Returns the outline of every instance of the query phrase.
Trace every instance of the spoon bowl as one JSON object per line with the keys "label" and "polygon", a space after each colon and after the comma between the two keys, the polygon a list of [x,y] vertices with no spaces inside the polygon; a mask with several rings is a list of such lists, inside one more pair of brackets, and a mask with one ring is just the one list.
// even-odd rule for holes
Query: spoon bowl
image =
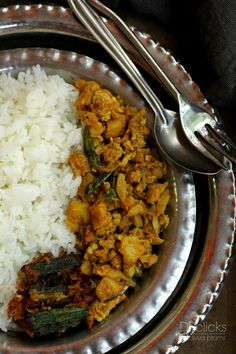
{"label": "spoon bowl", "polygon": [[220,168],[214,163],[203,155],[191,145],[189,143],[182,129],[180,120],[176,112],[166,110],[169,122],[167,126],[161,126],[156,118],[153,126],[155,137],[158,142],[160,147],[165,146],[165,151],[169,158],[177,164],[182,167],[187,168],[193,172],[204,174],[213,175],[219,172]]}
{"label": "spoon bowl", "polygon": [[170,114],[164,107],[145,80],[138,69],[131,60],[115,38],[108,29],[99,15],[83,0],[68,0],[68,4],[73,12],[79,20],[89,31],[111,56],[126,74],[150,106],[154,114],[154,133],[156,140],[158,146],[165,156],[178,165],[184,168],[198,173],[211,175],[219,172],[225,166],[217,160],[214,162],[206,157],[193,147],[191,143],[186,137],[182,128],[180,120],[177,114]]}

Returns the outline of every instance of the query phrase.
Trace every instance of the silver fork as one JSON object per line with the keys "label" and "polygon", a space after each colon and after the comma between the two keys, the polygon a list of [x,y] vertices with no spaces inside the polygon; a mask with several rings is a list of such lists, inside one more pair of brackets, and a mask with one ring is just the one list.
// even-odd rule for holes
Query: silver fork
{"label": "silver fork", "polygon": [[173,114],[166,110],[146,82],[137,68],[107,28],[102,19],[92,9],[84,0],[68,0],[68,3],[76,16],[103,46],[106,50],[120,66],[149,104],[154,113],[155,119],[154,130],[157,143],[162,151],[173,161],[181,166],[196,172],[208,174],[213,174],[219,172],[220,168],[228,169],[228,165],[226,165],[221,161],[221,157],[216,157],[210,154],[206,157],[193,146],[186,137],[180,124],[180,120]]}
{"label": "silver fork", "polygon": [[185,134],[193,146],[206,156],[215,162],[215,158],[219,159],[221,154],[226,157],[234,163],[236,163],[236,158],[231,154],[236,151],[236,146],[223,130],[217,121],[209,114],[207,112],[188,101],[178,90],[155,60],[147,49],[143,45],[135,34],[117,14],[97,0],[87,0],[88,3],[113,21],[126,36],[135,47],[144,59],[149,64],[155,75],[178,104],[182,127]]}

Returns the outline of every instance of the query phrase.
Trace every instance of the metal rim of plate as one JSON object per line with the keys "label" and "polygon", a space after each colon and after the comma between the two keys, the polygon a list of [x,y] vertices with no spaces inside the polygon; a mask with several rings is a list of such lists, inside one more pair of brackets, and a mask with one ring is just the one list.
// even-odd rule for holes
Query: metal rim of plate
{"label": "metal rim of plate", "polygon": [[[134,295],[130,297],[131,301],[127,306],[129,314],[124,307],[120,312],[119,316],[111,316],[112,325],[96,326],[96,334],[88,331],[83,336],[83,345],[78,339],[77,344],[82,353],[96,352],[102,353],[120,344],[143,328],[161,308],[172,294],[181,278],[190,254],[194,237],[196,218],[196,205],[195,190],[192,173],[170,164],[169,173],[169,178],[173,199],[170,206],[171,220],[166,236],[166,241],[161,249],[156,269],[152,268],[152,275],[146,283],[145,290],[137,292],[137,296],[133,299]],[[68,83],[73,83],[78,77],[98,81],[124,99],[129,104],[138,107],[144,106],[144,102],[138,94],[121,78],[105,64],[86,56],[80,55],[74,52],[43,48],[22,48],[0,51],[0,73],[11,73],[14,77],[20,72],[25,71],[33,66],[40,64],[48,74],[60,74]],[[9,350],[15,350],[14,346],[8,345]],[[94,340],[93,345],[89,343]],[[151,112],[147,112],[150,117]]]}
{"label": "metal rim of plate", "polygon": [[[175,306],[164,319],[154,326],[135,344],[131,344],[129,348],[125,349],[125,353],[141,353],[145,351],[156,353],[168,353],[176,351],[181,343],[187,340],[194,331],[199,323],[203,320],[218,296],[229,265],[232,254],[232,246],[234,241],[235,223],[235,183],[233,171],[221,172],[218,176],[208,178],[210,191],[209,195],[210,211],[206,238],[196,271],[191,278],[183,296],[177,301]],[[18,6],[0,9],[0,30],[2,36],[9,34],[40,31],[44,32],[57,31],[68,35],[81,37],[91,41],[91,37],[84,28],[77,23],[68,9],[57,7],[39,5],[29,6]],[[149,50],[154,54],[156,58],[169,75],[177,78],[180,91],[185,94],[189,99],[211,111],[210,107],[197,86],[193,82],[182,66],[174,60],[171,54],[145,34],[137,32],[140,38]],[[128,48],[127,44],[111,22],[107,21],[108,25],[117,37],[120,42]],[[60,352],[65,353],[77,348],[75,342],[70,346],[61,346]],[[130,50],[131,55],[139,62],[138,56]],[[184,323],[185,327],[180,328],[180,323]]]}

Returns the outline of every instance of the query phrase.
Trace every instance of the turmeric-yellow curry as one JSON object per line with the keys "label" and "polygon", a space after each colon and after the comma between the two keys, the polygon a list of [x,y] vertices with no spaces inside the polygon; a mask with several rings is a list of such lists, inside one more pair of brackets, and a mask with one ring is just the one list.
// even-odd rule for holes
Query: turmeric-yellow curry
{"label": "turmeric-yellow curry", "polygon": [[39,336],[55,333],[62,333],[68,328],[77,326],[81,322],[91,328],[95,322],[104,320],[113,308],[126,299],[126,289],[135,286],[137,279],[141,277],[144,269],[149,268],[158,261],[158,247],[163,241],[159,234],[168,226],[169,220],[166,210],[170,197],[170,192],[166,178],[167,171],[166,164],[160,160],[155,149],[151,147],[149,130],[146,124],[146,113],[144,108],[138,109],[125,105],[119,97],[115,97],[109,90],[101,88],[99,84],[93,81],[77,80],[75,84],[79,92],[76,107],[79,118],[83,126],[83,151],[73,151],[69,157],[69,162],[75,176],[82,175],[82,182],[78,189],[76,199],[71,200],[66,210],[66,225],[76,236],[76,253],[67,255],[64,250],[56,259],[49,253],[35,258],[21,269],[18,275],[17,292],[9,304],[8,315],[31,336]]}

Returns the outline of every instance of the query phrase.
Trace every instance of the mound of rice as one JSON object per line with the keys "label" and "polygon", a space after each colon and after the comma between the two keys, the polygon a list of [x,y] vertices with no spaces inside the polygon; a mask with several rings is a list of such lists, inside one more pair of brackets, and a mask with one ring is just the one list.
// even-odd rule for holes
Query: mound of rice
{"label": "mound of rice", "polygon": [[82,141],[80,128],[76,127],[74,103],[78,93],[76,89],[57,75],[47,75],[38,65],[25,72],[19,73],[16,79],[5,73],[0,75],[0,213],[0,328],[5,331],[9,323],[7,316],[7,309],[8,303],[15,291],[17,271],[39,252],[42,253],[50,251],[56,256],[61,247],[72,253],[74,247],[74,236],[67,229],[64,222],[65,218],[65,210],[69,199],[74,196],[81,181],[80,177],[74,179],[70,166],[61,164],[66,163],[71,150],[75,148],[81,148]]}

